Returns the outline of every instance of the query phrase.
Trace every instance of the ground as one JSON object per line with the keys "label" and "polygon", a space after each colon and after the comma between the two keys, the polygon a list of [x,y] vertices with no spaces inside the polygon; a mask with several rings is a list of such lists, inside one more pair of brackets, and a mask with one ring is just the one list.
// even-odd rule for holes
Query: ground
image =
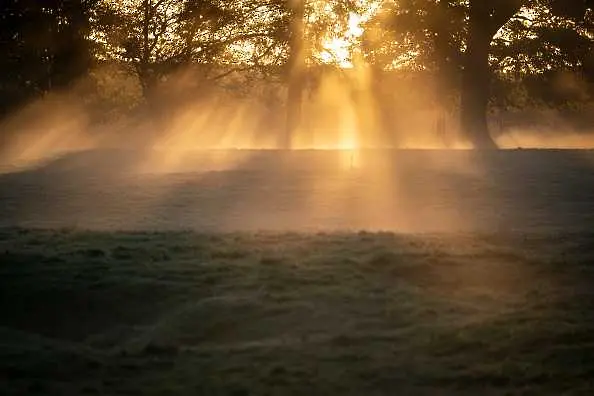
{"label": "ground", "polygon": [[[115,177],[115,169],[90,167],[78,157],[0,176],[0,200],[3,204],[0,241],[0,394],[280,395],[507,394],[591,395],[594,391],[594,235],[591,227],[593,191],[588,152],[511,152],[485,159],[481,172],[460,166],[470,160],[417,157],[421,171],[400,172],[397,187],[415,191],[402,195],[397,188],[392,197],[407,197],[394,205],[379,195],[382,178],[373,177],[386,163],[358,169],[348,161],[347,177],[337,168],[316,177],[314,172],[259,159],[238,170]],[[244,229],[236,216],[215,230],[199,217],[238,213],[239,207],[251,211]],[[336,208],[341,201],[327,198],[345,193],[356,205]],[[129,227],[119,220],[125,214],[146,219]],[[404,154],[390,170],[416,162]],[[362,205],[373,215],[363,216],[352,209]],[[353,230],[365,221],[374,232]],[[321,230],[305,229],[308,222],[322,225]],[[260,232],[253,229],[266,224],[277,226]],[[304,186],[315,186],[315,194],[303,192]],[[400,222],[395,214],[408,215],[407,222]],[[313,159],[300,166],[321,166]],[[184,212],[197,222],[181,221]]]}
{"label": "ground", "polygon": [[304,151],[287,152],[269,150],[253,151],[248,150],[175,153],[148,153],[120,150],[99,150],[72,154],[42,163],[32,168],[14,170],[0,175],[0,228],[12,226],[54,228],[68,227],[99,230],[171,230],[190,229],[214,232],[253,231],[354,231],[439,232],[544,231],[572,232],[592,229],[594,217],[594,150],[517,150],[492,152],[421,150]]}
{"label": "ground", "polygon": [[209,235],[192,232],[146,233],[105,233],[70,230],[3,229],[0,235],[1,286],[0,315],[1,394],[203,394],[207,395],[326,394],[552,394],[591,394],[594,390],[594,292],[591,287],[594,277],[594,234],[450,235],[403,235],[388,233],[312,234],[244,233]]}

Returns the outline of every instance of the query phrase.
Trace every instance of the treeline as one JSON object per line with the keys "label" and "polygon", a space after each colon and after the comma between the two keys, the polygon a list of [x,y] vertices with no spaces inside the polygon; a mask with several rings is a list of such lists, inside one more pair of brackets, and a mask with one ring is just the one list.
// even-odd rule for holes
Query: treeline
{"label": "treeline", "polygon": [[374,78],[421,78],[434,81],[438,105],[446,109],[456,103],[465,137],[478,147],[490,147],[494,144],[488,130],[487,115],[490,107],[528,106],[537,103],[560,107],[590,102],[594,73],[594,0],[402,0],[368,1],[336,0],[196,0],[47,0],[5,0],[0,13],[0,44],[3,56],[0,60],[0,113],[5,115],[25,104],[50,92],[68,88],[101,66],[115,65],[138,83],[140,99],[149,103],[154,91],[167,87],[171,77],[190,68],[201,82],[208,81],[232,90],[256,82],[275,84],[288,88],[285,101],[287,112],[286,145],[292,130],[299,127],[303,92],[316,74],[340,66],[318,56],[324,49],[321,38],[347,31],[351,15],[360,15],[374,6],[373,15],[361,23],[363,34],[355,38],[350,49],[372,70]]}
{"label": "treeline", "polygon": [[0,14],[0,99],[0,111],[3,115],[27,101],[40,96],[54,89],[65,87],[88,71],[95,63],[93,43],[89,38],[91,26],[90,19],[93,8],[98,2],[86,1],[73,1],[51,0],[42,2],[31,0],[7,0],[2,2]]}

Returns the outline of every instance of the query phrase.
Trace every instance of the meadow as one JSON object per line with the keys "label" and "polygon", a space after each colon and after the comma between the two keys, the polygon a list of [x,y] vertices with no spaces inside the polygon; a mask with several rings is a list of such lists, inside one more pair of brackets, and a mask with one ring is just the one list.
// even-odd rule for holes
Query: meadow
{"label": "meadow", "polygon": [[143,168],[128,154],[94,152],[70,155],[26,169],[13,169],[0,176],[0,393],[4,395],[303,395],[486,394],[589,395],[594,392],[594,259],[592,151],[516,151],[490,153],[415,151],[349,153],[345,163],[343,152],[242,153],[180,163],[166,171]]}
{"label": "meadow", "polygon": [[70,229],[46,230],[7,228],[0,231],[0,334],[1,393],[7,395],[38,394],[184,394],[227,395],[322,394],[377,395],[400,394],[591,394],[594,389],[594,290],[594,234],[474,234],[316,233],[247,233],[207,234],[195,232],[95,232]]}

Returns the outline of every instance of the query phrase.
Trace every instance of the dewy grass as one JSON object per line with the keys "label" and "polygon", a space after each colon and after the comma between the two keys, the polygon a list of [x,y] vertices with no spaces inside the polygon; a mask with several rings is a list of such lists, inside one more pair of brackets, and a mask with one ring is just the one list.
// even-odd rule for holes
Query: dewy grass
{"label": "dewy grass", "polygon": [[7,373],[0,386],[1,394],[111,394],[128,393],[151,394],[378,394],[466,394],[486,393],[587,394],[593,391],[591,379],[594,374],[594,294],[591,290],[594,235],[584,233],[562,234],[464,234],[400,235],[388,233],[249,233],[215,234],[187,232],[147,232],[141,233],[19,229],[0,229],[0,310],[0,372]]}

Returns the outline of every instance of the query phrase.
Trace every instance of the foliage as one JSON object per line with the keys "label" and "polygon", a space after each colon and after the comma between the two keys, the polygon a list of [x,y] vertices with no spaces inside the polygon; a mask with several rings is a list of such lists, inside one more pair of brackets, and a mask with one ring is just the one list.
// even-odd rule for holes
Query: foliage
{"label": "foliage", "polygon": [[181,0],[132,0],[120,3],[104,0],[95,11],[93,19],[96,40],[103,44],[99,57],[106,60],[116,60],[130,65],[137,75],[145,92],[149,91],[165,76],[181,66],[189,64],[204,64],[217,55],[224,44],[224,37],[228,37],[229,32],[237,23],[237,16],[229,10],[224,8],[215,0],[192,2]]}
{"label": "foliage", "polygon": [[89,18],[91,10],[97,2],[93,0],[53,0],[41,2],[29,0],[8,0],[2,2],[2,12],[0,12],[0,50],[3,55],[0,61],[0,114],[17,106],[30,98],[44,94],[50,90],[67,86],[88,71],[93,62],[92,53],[92,43],[87,38],[90,29]]}
{"label": "foliage", "polygon": [[[95,64],[114,64],[132,73],[137,79],[145,97],[176,73],[190,71],[197,75],[196,80],[211,80],[240,91],[257,79],[286,83],[296,42],[302,47],[311,78],[318,70],[330,67],[351,67],[359,51],[367,64],[382,75],[394,70],[427,79],[435,86],[436,97],[443,98],[443,103],[454,104],[463,90],[462,82],[472,50],[473,40],[482,35],[491,39],[487,49],[492,83],[491,101],[493,105],[544,103],[560,106],[570,102],[590,101],[590,87],[594,79],[594,17],[592,0],[499,0],[490,2],[461,0],[386,0],[382,2],[355,0],[241,0],[232,2],[221,0],[52,0],[44,2],[8,0],[0,17],[0,47],[5,55],[0,62],[0,109],[5,111],[56,88],[66,87],[83,75]],[[295,30],[296,6],[303,4],[303,31]],[[361,34],[352,32],[362,27]]]}

